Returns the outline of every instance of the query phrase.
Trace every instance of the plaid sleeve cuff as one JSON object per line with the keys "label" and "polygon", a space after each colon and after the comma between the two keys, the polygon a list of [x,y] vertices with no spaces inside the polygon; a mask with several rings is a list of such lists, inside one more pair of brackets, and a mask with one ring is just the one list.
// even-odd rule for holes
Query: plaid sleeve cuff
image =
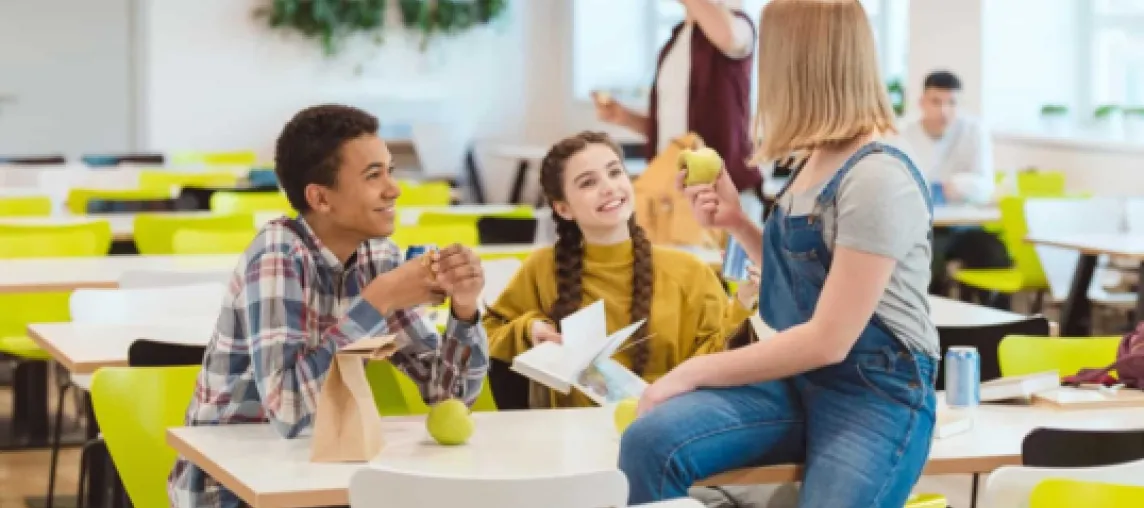
{"label": "plaid sleeve cuff", "polygon": [[487,367],[488,343],[485,329],[481,324],[481,315],[479,310],[472,323],[467,322],[451,315],[446,328],[446,337],[457,342],[458,345],[473,349],[468,364],[469,369]]}
{"label": "plaid sleeve cuff", "polygon": [[359,297],[352,304],[339,324],[339,333],[332,334],[339,348],[362,339],[385,334],[388,328],[385,318],[375,307],[363,298]]}

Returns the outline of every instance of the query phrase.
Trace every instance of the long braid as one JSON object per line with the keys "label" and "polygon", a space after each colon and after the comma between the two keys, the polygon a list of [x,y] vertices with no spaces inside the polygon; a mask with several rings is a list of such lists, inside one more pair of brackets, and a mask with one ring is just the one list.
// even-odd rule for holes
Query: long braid
{"label": "long braid", "polygon": [[558,238],[554,247],[557,283],[557,299],[548,313],[549,318],[558,324],[565,317],[575,312],[580,308],[582,301],[582,287],[583,257],[584,247],[582,234],[578,226],[573,222],[554,215]]}
{"label": "long braid", "polygon": [[[652,246],[645,232],[632,217],[629,221],[629,229],[632,242],[633,255],[632,280],[632,296],[630,318],[633,323],[645,319],[649,319],[650,315],[653,293],[653,271]],[[650,346],[649,341],[643,339],[647,336],[648,324],[646,321],[633,335],[630,341],[640,341],[632,346],[630,350],[633,371],[638,375],[643,374],[650,357]]]}

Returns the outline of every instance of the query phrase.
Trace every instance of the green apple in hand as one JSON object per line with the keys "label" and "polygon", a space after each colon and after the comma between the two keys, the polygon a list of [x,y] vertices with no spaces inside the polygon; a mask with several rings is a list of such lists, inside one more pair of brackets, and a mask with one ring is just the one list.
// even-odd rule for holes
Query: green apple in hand
{"label": "green apple in hand", "polygon": [[626,429],[637,417],[637,411],[638,399],[633,397],[619,401],[615,407],[614,412],[614,423],[617,431],[622,434]]}
{"label": "green apple in hand", "polygon": [[685,185],[707,184],[715,182],[723,168],[723,159],[716,151],[708,147],[704,147],[696,150],[685,149],[680,153],[679,160],[680,171],[686,171]]}
{"label": "green apple in hand", "polygon": [[467,442],[474,430],[474,424],[470,415],[470,408],[458,399],[450,399],[435,405],[431,408],[426,421],[428,433],[441,445],[458,445]]}

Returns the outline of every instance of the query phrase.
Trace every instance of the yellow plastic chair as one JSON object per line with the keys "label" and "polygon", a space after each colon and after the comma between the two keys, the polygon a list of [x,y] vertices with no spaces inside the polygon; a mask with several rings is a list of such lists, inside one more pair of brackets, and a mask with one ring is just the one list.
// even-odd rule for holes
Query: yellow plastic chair
{"label": "yellow plastic chair", "polygon": [[938,494],[930,494],[919,494],[912,497],[906,503],[904,508],[947,508],[948,504],[947,498],[945,496]]}
{"label": "yellow plastic chair", "polygon": [[183,229],[176,232],[172,241],[173,254],[180,255],[236,254],[244,252],[258,233],[257,229],[249,229],[223,230]]}
{"label": "yellow plastic chair", "polygon": [[396,202],[399,209],[404,206],[424,207],[429,206],[449,206],[452,202],[450,185],[446,182],[422,182],[414,183],[399,181],[399,187],[402,193]]}
{"label": "yellow plastic chair", "polygon": [[169,188],[112,189],[100,189],[74,188],[69,191],[67,199],[67,207],[70,213],[79,215],[86,214],[88,202],[92,200],[119,201],[130,201],[171,199],[173,195]]}
{"label": "yellow plastic chair", "polygon": [[397,245],[403,248],[413,245],[421,245],[430,244],[443,245],[457,243],[465,246],[474,247],[479,244],[479,235],[475,225],[456,225],[420,226],[398,226],[391,238]]}
{"label": "yellow plastic chair", "polygon": [[1059,171],[1045,171],[1034,170],[1030,171],[1021,171],[1016,174],[1016,187],[1019,195],[1027,197],[1063,197],[1066,193],[1066,178],[1064,173]]}
{"label": "yellow plastic chair", "polygon": [[530,206],[521,206],[507,212],[495,213],[472,213],[428,212],[423,212],[417,215],[417,226],[458,225],[471,225],[475,227],[481,218],[488,217],[518,219],[535,218],[535,209]]}
{"label": "yellow plastic chair", "polygon": [[[416,385],[410,378],[387,361],[375,361],[368,364],[366,368],[366,374],[372,390],[379,412],[384,416],[400,416],[426,414],[431,410],[424,402]],[[481,392],[471,408],[475,411],[493,411],[497,410],[487,378],[485,378]]]}
{"label": "yellow plastic chair", "polygon": [[1024,208],[1025,198],[1021,196],[1012,196],[1001,199],[1000,206],[1002,228],[1001,239],[1013,261],[1013,268],[989,269],[961,269],[951,277],[958,282],[972,288],[1006,294],[1012,294],[1023,291],[1043,291],[1048,289],[1048,284],[1045,274],[1033,245],[1024,241],[1027,231]]}
{"label": "yellow plastic chair", "polygon": [[1030,498],[1030,508],[1074,508],[1079,507],[1136,508],[1144,506],[1144,486],[1134,486],[1074,480],[1063,478],[1055,478],[1042,481],[1033,488]]}
{"label": "yellow plastic chair", "polygon": [[50,216],[52,212],[52,202],[50,197],[46,196],[14,196],[12,197],[0,197],[0,217],[27,217]]}
{"label": "yellow plastic chair", "polygon": [[169,255],[175,253],[173,244],[175,233],[184,229],[239,231],[254,231],[254,217],[250,214],[239,214],[190,217],[161,214],[138,214],[134,221],[134,235],[135,243],[140,254],[149,255]]}
{"label": "yellow plastic chair", "polygon": [[167,491],[167,477],[175,463],[176,453],[166,443],[167,428],[183,426],[186,409],[191,399],[201,365],[169,367],[106,367],[97,370],[93,378],[91,394],[94,413],[106,446],[133,506],[168,506]]}
{"label": "yellow plastic chair", "polygon": [[170,189],[172,187],[233,187],[237,185],[238,175],[232,172],[221,171],[191,172],[154,170],[143,170],[140,174],[140,188]]}
{"label": "yellow plastic chair", "polygon": [[[0,225],[0,259],[75,257],[102,256],[109,252],[111,243],[111,229],[108,221],[95,221],[81,224],[42,226]],[[25,335],[28,323],[45,322],[70,322],[69,301],[69,292],[31,292],[33,293],[0,294],[0,352],[22,359],[31,360],[46,360],[50,356]]]}
{"label": "yellow plastic chair", "polygon": [[202,164],[212,166],[254,166],[257,162],[257,154],[253,151],[182,151],[171,154],[170,159],[171,163],[175,165],[189,165]]}
{"label": "yellow plastic chair", "polygon": [[1057,370],[1062,377],[1074,375],[1082,368],[1104,368],[1115,360],[1121,337],[1115,337],[1043,337],[1014,335],[1003,338],[998,347],[999,366],[1003,377],[1017,376],[1052,370]]}
{"label": "yellow plastic chair", "polygon": [[279,192],[240,192],[218,191],[211,195],[209,207],[212,212],[223,214],[244,213],[277,212],[296,217],[296,213],[292,208],[285,195]]}

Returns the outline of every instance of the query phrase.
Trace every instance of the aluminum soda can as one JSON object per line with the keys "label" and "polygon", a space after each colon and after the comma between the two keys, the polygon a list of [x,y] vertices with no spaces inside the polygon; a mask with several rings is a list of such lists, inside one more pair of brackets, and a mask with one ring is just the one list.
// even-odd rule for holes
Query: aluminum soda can
{"label": "aluminum soda can", "polygon": [[412,260],[436,248],[435,246],[431,245],[415,245],[407,247],[405,254],[405,260],[408,261]]}
{"label": "aluminum soda can", "polygon": [[959,408],[977,407],[980,403],[980,357],[976,348],[967,346],[954,346],[949,348],[945,356],[945,390],[948,407]]}
{"label": "aluminum soda can", "polygon": [[750,259],[741,244],[732,236],[728,235],[721,271],[721,275],[725,280],[733,282],[746,282],[749,277],[748,267],[751,265]]}

